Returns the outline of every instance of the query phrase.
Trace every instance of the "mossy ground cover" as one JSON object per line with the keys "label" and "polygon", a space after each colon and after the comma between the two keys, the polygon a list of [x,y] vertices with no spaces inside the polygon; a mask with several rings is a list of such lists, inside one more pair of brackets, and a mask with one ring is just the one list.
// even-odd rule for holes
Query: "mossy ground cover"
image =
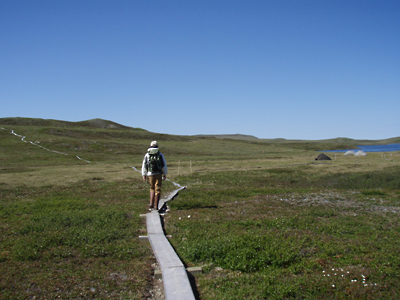
{"label": "mossy ground cover", "polygon": [[354,172],[331,174],[326,170],[320,173],[317,166],[309,165],[274,169],[268,171],[222,172],[188,177],[188,189],[183,196],[171,203],[171,212],[166,218],[167,233],[173,235],[172,242],[181,257],[190,266],[205,265],[205,273],[197,278],[198,289],[201,299],[381,299],[397,299],[399,295],[400,260],[398,256],[400,228],[399,223],[399,166],[390,167],[383,171]]}
{"label": "mossy ground cover", "polygon": [[[204,273],[195,278],[200,299],[399,299],[399,194],[400,157],[398,152],[386,157],[372,153],[360,158],[331,155],[333,161],[315,162],[316,151],[335,144],[324,142],[297,142],[246,141],[196,137],[183,137],[153,134],[143,130],[93,128],[80,124],[60,126],[51,121],[38,124],[31,125],[3,124],[0,130],[1,147],[0,158],[0,299],[58,298],[85,298],[144,299],[151,283],[152,264],[155,260],[148,243],[139,241],[137,237],[146,233],[145,225],[139,214],[144,213],[148,199],[148,186],[132,167],[139,168],[150,140],[158,139],[169,166],[169,179],[189,187],[169,204],[172,210],[164,218],[166,233],[172,235],[172,243],[184,263],[190,266],[204,265]],[[11,130],[46,148],[69,154],[61,155],[22,141],[20,137],[11,134]],[[175,189],[170,180],[164,183],[164,192]],[[78,160],[77,155],[88,161]]]}
{"label": "mossy ground cover", "polygon": [[125,298],[142,299],[150,280],[152,254],[147,244],[138,241],[138,235],[145,234],[145,226],[139,216],[144,210],[147,187],[138,179],[134,180],[106,183],[99,181],[87,181],[64,187],[53,187],[1,189],[0,193],[1,201],[0,212],[1,224],[0,252],[1,299],[56,298],[70,299],[75,298]]}

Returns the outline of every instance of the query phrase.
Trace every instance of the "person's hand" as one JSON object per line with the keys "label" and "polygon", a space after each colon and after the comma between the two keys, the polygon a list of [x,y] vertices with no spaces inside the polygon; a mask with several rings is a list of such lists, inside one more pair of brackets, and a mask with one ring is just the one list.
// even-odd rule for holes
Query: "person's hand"
{"label": "person's hand", "polygon": [[165,180],[166,179],[166,175],[162,175],[162,179]]}
{"label": "person's hand", "polygon": [[143,180],[145,181],[147,177],[145,176],[143,176]]}

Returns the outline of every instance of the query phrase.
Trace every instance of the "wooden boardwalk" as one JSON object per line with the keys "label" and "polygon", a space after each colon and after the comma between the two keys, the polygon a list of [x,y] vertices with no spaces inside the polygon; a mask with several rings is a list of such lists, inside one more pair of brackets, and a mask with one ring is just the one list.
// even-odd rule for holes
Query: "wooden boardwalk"
{"label": "wooden boardwalk", "polygon": [[[188,300],[195,299],[186,270],[184,266],[166,237],[162,228],[160,216],[158,211],[153,211],[146,214],[147,236],[159,265],[161,269],[163,280],[165,299],[168,300]],[[177,195],[179,191],[185,188],[184,186],[168,195],[165,199],[160,201],[159,210],[168,201],[173,199]]]}
{"label": "wooden boardwalk", "polygon": [[161,199],[160,200],[158,207],[159,210],[163,207],[165,203],[174,199],[178,194],[180,190],[186,189],[186,186],[185,186],[178,188],[179,189],[173,191],[166,196]]}

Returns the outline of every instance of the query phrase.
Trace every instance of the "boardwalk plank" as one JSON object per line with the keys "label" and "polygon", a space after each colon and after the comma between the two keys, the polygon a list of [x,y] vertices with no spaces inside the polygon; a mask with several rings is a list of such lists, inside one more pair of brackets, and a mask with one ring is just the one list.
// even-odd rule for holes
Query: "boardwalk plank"
{"label": "boardwalk plank", "polygon": [[181,261],[175,252],[173,248],[164,235],[156,234],[149,234],[148,236],[154,253],[159,264],[161,269],[166,268],[180,267],[183,266]]}
{"label": "boardwalk plank", "polygon": [[160,201],[158,205],[158,209],[161,209],[165,203],[169,201],[174,199],[178,194],[180,190],[186,189],[186,186],[183,186],[178,189],[173,191],[165,197],[163,197]]}
{"label": "boardwalk plank", "polygon": [[162,271],[164,284],[165,295],[166,299],[181,300],[188,300],[195,299],[185,268],[183,267],[171,268],[167,268]]}
{"label": "boardwalk plank", "polygon": [[146,214],[146,222],[148,236],[150,234],[164,234],[163,228],[162,227],[159,213],[157,211],[153,211],[150,213]]}
{"label": "boardwalk plank", "polygon": [[[157,211],[153,211],[146,214],[147,236],[162,272],[164,287],[164,291],[166,300],[193,300],[195,299],[191,285],[185,268],[172,246],[169,242],[164,234],[159,213]],[[169,194],[160,204],[159,209],[163,206],[165,202],[174,198],[180,190],[184,189],[186,187],[183,187]]]}

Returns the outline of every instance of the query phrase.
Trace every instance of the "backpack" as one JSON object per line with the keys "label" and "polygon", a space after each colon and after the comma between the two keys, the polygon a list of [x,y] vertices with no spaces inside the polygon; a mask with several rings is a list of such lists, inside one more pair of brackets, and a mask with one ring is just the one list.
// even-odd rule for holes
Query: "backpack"
{"label": "backpack", "polygon": [[152,148],[148,150],[148,170],[152,173],[162,172],[161,171],[164,166],[164,163],[158,148]]}

